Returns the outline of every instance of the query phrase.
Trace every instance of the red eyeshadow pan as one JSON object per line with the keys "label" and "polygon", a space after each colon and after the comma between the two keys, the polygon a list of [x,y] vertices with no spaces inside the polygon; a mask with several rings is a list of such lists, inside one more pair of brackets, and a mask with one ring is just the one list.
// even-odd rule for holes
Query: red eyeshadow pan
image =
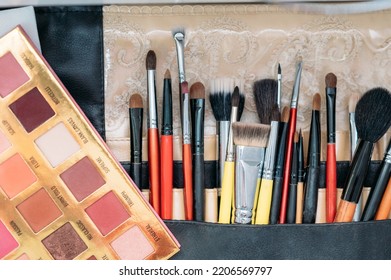
{"label": "red eyeshadow pan", "polygon": [[17,61],[10,51],[8,52],[0,58],[0,96],[4,98],[9,94],[27,82],[29,78]]}
{"label": "red eyeshadow pan", "polygon": [[37,88],[34,88],[24,95],[9,106],[12,111],[21,123],[28,133],[30,132],[42,124],[50,118],[56,114],[51,107],[42,95]]}
{"label": "red eyeshadow pan", "polygon": [[85,210],[89,216],[103,235],[107,234],[128,219],[130,216],[124,207],[121,202],[114,193],[110,191],[90,206]]}
{"label": "red eyeshadow pan", "polygon": [[73,194],[78,201],[82,200],[106,183],[94,165],[88,157],[84,157],[79,161],[67,170],[60,175],[61,178]]}

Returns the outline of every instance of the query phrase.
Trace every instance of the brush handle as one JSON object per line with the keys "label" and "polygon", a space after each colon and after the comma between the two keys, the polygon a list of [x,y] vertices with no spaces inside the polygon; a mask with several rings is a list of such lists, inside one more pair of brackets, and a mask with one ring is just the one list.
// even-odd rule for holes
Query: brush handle
{"label": "brush handle", "polygon": [[337,192],[337,178],[336,155],[336,148],[334,143],[328,143],[327,148],[326,172],[326,222],[331,224],[334,220],[336,212]]}
{"label": "brush handle", "polygon": [[173,135],[162,135],[161,138],[161,219],[172,219],[172,198],[173,192],[172,194],[173,188]]}
{"label": "brush handle", "polygon": [[193,220],[193,193],[192,170],[192,149],[191,144],[183,144],[183,149],[182,153],[183,159],[183,172],[184,192],[184,196],[185,202],[184,200],[185,208],[185,219],[188,220]]}
{"label": "brush handle", "polygon": [[159,133],[157,128],[149,128],[148,131],[148,162],[149,170],[150,192],[150,202],[152,206],[155,210],[158,215],[160,215],[160,163],[159,140]]}
{"label": "brush handle", "polygon": [[234,189],[235,177],[234,179],[235,173],[235,163],[226,161],[224,168],[225,171],[223,176],[222,183],[221,195],[219,213],[219,223],[228,224],[230,223],[232,210],[232,204]]}
{"label": "brush handle", "polygon": [[205,199],[205,180],[204,176],[205,176],[204,154],[193,154],[193,177],[194,199],[194,219],[197,221],[204,221],[205,219],[204,211]]}
{"label": "brush handle", "polygon": [[301,224],[303,219],[303,209],[304,191],[304,184],[303,182],[299,182],[297,185],[297,194],[296,213],[296,224]]}
{"label": "brush handle", "polygon": [[273,183],[272,201],[271,204],[270,217],[269,222],[270,220],[270,224],[277,224],[279,219],[282,192],[283,178],[281,177],[275,177]]}
{"label": "brush handle", "polygon": [[297,108],[291,108],[290,113],[289,127],[287,141],[285,160],[283,182],[282,196],[281,200],[280,215],[279,223],[284,225],[286,218],[288,194],[288,193],[291,170],[293,150],[293,143],[294,135],[296,130],[296,126]]}
{"label": "brush handle", "polygon": [[319,178],[320,170],[319,165],[309,166],[307,172],[306,183],[306,187],[304,199],[303,218],[302,222],[307,224],[310,223],[315,223],[316,217],[318,197]]}
{"label": "brush handle", "polygon": [[286,219],[286,223],[290,224],[294,224],[296,221],[296,213],[297,193],[297,184],[290,184],[289,189],[289,195]]}
{"label": "brush handle", "polygon": [[383,196],[378,210],[377,211],[375,218],[375,220],[381,220],[388,219],[391,209],[391,178],[390,178],[387,185],[386,189]]}
{"label": "brush handle", "polygon": [[271,205],[273,189],[273,180],[263,179],[262,180],[260,186],[258,201],[255,219],[255,224],[269,224],[270,209]]}
{"label": "brush handle", "polygon": [[357,203],[344,200],[341,200],[338,206],[338,210],[336,214],[336,216],[334,222],[352,222],[353,218]]}
{"label": "brush handle", "polygon": [[129,174],[133,181],[141,191],[142,187],[142,163],[130,163],[130,170]]}

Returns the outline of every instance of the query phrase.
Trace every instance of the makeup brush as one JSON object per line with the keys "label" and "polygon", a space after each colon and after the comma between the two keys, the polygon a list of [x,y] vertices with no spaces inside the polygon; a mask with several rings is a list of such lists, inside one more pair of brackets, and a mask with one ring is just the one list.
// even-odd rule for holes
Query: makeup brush
{"label": "makeup brush", "polygon": [[326,88],[326,97],[327,119],[327,147],[326,170],[326,222],[331,224],[334,220],[336,211],[337,191],[337,182],[336,159],[336,137],[335,132],[336,126],[335,117],[336,95],[336,91],[337,77],[332,73],[328,73],[325,78]]}
{"label": "makeup brush", "polygon": [[139,188],[141,191],[142,187],[142,135],[143,113],[143,101],[141,95],[137,93],[131,95],[129,102],[129,109],[130,131],[131,150],[130,159],[130,176],[134,182]]}
{"label": "makeup brush", "polygon": [[365,93],[358,102],[356,108],[355,118],[359,141],[352,161],[349,168],[349,172],[344,187],[341,200],[338,206],[335,222],[351,222],[363,188],[363,182],[367,172],[375,143],[387,132],[391,124],[391,116],[390,112],[391,104],[391,95],[389,91],[383,88],[378,87],[370,90]]}
{"label": "makeup brush", "polygon": [[257,111],[258,117],[261,123],[264,124],[270,125],[271,121],[271,113],[276,103],[277,96],[278,90],[278,84],[276,80],[272,79],[262,79],[255,82],[253,88],[253,93]]}
{"label": "makeup brush", "polygon": [[313,96],[312,112],[309,138],[308,147],[307,160],[304,201],[303,210],[303,217],[302,222],[307,224],[308,223],[315,223],[316,217],[318,198],[319,179],[320,173],[320,157],[321,137],[320,114],[321,101],[321,97],[319,93],[318,93]]}
{"label": "makeup brush", "polygon": [[182,113],[182,120],[183,125],[182,134],[182,151],[183,173],[184,186],[185,208],[185,220],[193,220],[193,191],[192,168],[192,161],[191,126],[191,117],[189,97],[188,83],[186,81],[181,83],[182,100],[182,104],[183,108]]}
{"label": "makeup brush", "polygon": [[269,217],[270,224],[277,224],[278,222],[280,212],[281,198],[282,194],[283,172],[284,164],[286,147],[286,143],[288,128],[289,116],[290,112],[289,108],[285,106],[282,111],[281,120],[279,124],[279,128],[277,148],[277,152],[275,168],[273,186],[272,199],[270,213],[270,219]]}
{"label": "makeup brush", "polygon": [[296,221],[296,217],[297,195],[298,173],[298,148],[299,134],[296,132],[294,136],[293,148],[292,163],[290,179],[290,183],[288,193],[288,201],[286,222],[289,224],[294,224]]}
{"label": "makeup brush", "polygon": [[303,138],[302,133],[300,128],[299,134],[298,147],[298,174],[297,193],[296,214],[296,224],[301,224],[302,222],[303,212],[304,190],[304,176],[305,172],[304,167],[304,155]]}
{"label": "makeup brush", "polygon": [[[182,100],[182,97],[181,84],[186,81],[185,68],[185,59],[184,55],[185,43],[185,32],[184,28],[180,27],[179,27],[172,30],[172,35],[175,43],[177,56],[178,71],[179,85],[179,100]],[[182,119],[183,113],[182,111],[183,109],[183,105],[181,101],[180,104],[180,113]],[[181,123],[182,122],[184,121],[181,119]],[[183,123],[182,125],[182,130],[183,128]]]}
{"label": "makeup brush", "polygon": [[224,168],[224,172],[222,180],[222,184],[220,204],[219,213],[219,218],[218,222],[221,223],[229,224],[231,219],[232,205],[234,189],[235,179],[235,165],[234,161],[235,157],[235,153],[233,141],[233,135],[232,126],[237,120],[238,110],[240,98],[239,90],[236,86],[232,95],[232,104],[228,137],[227,150],[225,160]]}
{"label": "makeup brush", "polygon": [[261,179],[257,182],[260,186],[257,200],[255,220],[255,224],[268,224],[269,222],[271,204],[272,200],[273,186],[273,180],[275,164],[277,149],[277,143],[279,128],[279,122],[280,112],[276,103],[273,110],[272,109],[269,138],[264,160],[263,167],[260,171],[261,175]]}
{"label": "makeup brush", "polygon": [[278,67],[277,82],[277,102],[278,108],[281,112],[281,98],[282,76],[280,63],[278,63]]}
{"label": "makeup brush", "polygon": [[378,173],[376,184],[371,188],[368,198],[365,205],[363,213],[361,217],[361,221],[368,221],[374,219],[382,198],[384,194],[386,187],[388,181],[389,181],[391,174],[391,141],[390,141],[384,157],[381,164],[380,169]]}
{"label": "makeup brush", "polygon": [[235,185],[234,189],[235,215],[235,223],[244,224],[250,224],[252,221],[256,192],[257,194],[257,179],[260,168],[260,165],[264,157],[270,131],[270,125],[236,122],[232,124],[234,145],[236,146],[235,157]]}
{"label": "makeup brush", "polygon": [[195,82],[190,88],[190,92],[191,114],[192,124],[193,168],[193,178],[194,200],[194,217],[196,221],[204,221],[205,219],[204,211],[205,199],[205,183],[204,144],[204,127],[205,105],[205,86],[200,82]]}
{"label": "makeup brush", "polygon": [[[350,133],[350,160],[352,160],[357,144],[358,139],[356,126],[355,121],[355,109],[359,98],[357,94],[352,94],[350,97],[348,106],[349,114],[349,121],[350,127],[349,125]],[[361,194],[359,201],[359,202],[356,207],[355,213],[353,219],[353,221],[359,221],[361,217],[362,211],[362,196]]]}
{"label": "makeup brush", "polygon": [[378,209],[376,214],[375,216],[375,220],[381,220],[388,219],[391,209],[391,177],[388,181],[388,183],[385,191]]}
{"label": "makeup brush", "polygon": [[[234,80],[227,78],[220,78],[212,80],[210,84],[211,86],[210,90],[209,99],[211,106],[213,114],[216,120],[216,133],[218,137],[217,147],[218,153],[218,170],[217,177],[218,187],[221,188],[222,181],[224,169],[224,165],[227,147],[228,136],[230,124],[231,106],[232,92],[234,88]],[[245,95],[239,92],[239,97],[240,97],[238,109],[238,115],[237,120],[239,121],[241,117],[244,107]]]}
{"label": "makeup brush", "polygon": [[147,86],[148,108],[148,162],[149,170],[150,192],[150,202],[152,206],[155,210],[158,215],[160,215],[160,157],[159,142],[158,119],[157,111],[156,90],[155,74],[156,66],[156,55],[154,51],[150,50],[147,54],[146,60],[147,78]]}
{"label": "makeup brush", "polygon": [[301,57],[297,64],[297,68],[296,72],[295,81],[292,94],[290,110],[290,116],[288,132],[287,137],[287,146],[286,150],[284,171],[283,182],[283,188],[281,201],[280,218],[279,223],[284,224],[285,223],[287,207],[288,193],[289,184],[291,168],[292,161],[293,147],[293,143],[294,135],[296,131],[296,125],[297,109],[299,97],[300,84],[302,68],[302,62]]}
{"label": "makeup brush", "polygon": [[160,139],[161,143],[161,213],[161,219],[172,219],[173,188],[173,128],[172,105],[172,97],[171,78],[170,71],[167,69],[164,76],[163,85],[163,105],[162,112],[163,110],[162,124],[161,135]]}

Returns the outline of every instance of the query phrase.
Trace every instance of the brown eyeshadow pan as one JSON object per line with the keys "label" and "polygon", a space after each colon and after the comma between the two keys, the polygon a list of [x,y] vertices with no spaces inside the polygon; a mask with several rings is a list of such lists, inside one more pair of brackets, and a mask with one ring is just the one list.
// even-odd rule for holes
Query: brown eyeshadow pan
{"label": "brown eyeshadow pan", "polygon": [[87,249],[86,245],[69,222],[68,222],[55,231],[46,238],[41,241],[55,260],[72,260],[83,252]]}

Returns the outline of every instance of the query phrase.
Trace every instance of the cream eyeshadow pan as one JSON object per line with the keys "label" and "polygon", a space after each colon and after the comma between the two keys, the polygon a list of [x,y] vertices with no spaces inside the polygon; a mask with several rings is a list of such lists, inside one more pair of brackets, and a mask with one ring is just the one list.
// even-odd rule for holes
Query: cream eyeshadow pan
{"label": "cream eyeshadow pan", "polygon": [[0,199],[0,259],[52,259],[65,260],[82,259],[86,260],[101,259],[167,259],[179,250],[179,245],[162,221],[155,213],[120,165],[114,158],[103,141],[84,115],[45,60],[37,51],[21,27],[17,27],[0,39]]}

